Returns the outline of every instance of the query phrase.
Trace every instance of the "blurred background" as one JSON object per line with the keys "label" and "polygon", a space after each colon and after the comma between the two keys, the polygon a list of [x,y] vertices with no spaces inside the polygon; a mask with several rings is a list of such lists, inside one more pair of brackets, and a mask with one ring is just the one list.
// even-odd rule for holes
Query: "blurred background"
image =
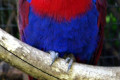
{"label": "blurred background", "polygon": [[[120,66],[120,0],[107,0],[108,4],[106,20],[105,32],[104,45],[103,51],[99,61],[98,65],[103,66]],[[19,38],[19,35],[17,25],[17,4],[16,6],[17,0],[0,0],[0,28],[4,29],[6,31],[17,38]],[[8,64],[2,61],[0,63],[0,80],[27,80],[27,78],[26,74],[25,74],[18,70],[12,67]]]}

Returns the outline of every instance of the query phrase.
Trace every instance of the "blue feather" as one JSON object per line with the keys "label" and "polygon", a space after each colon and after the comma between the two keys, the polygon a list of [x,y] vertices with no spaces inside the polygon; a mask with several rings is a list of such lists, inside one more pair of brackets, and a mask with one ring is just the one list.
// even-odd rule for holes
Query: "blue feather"
{"label": "blue feather", "polygon": [[30,3],[32,0],[26,0]]}
{"label": "blue feather", "polygon": [[[79,57],[81,61],[89,61],[95,50],[96,49],[99,38],[98,33],[99,32],[97,24],[98,16],[99,15],[97,10],[95,6],[92,9],[83,15],[81,16],[77,16],[69,21],[64,20],[60,22],[56,21],[54,18],[47,16],[40,16],[35,14],[32,10],[32,8],[30,8],[29,17],[29,23],[27,27],[25,28],[23,38],[24,38],[24,42],[35,47],[39,49],[43,49],[44,51],[48,51],[52,50],[58,52],[59,52],[60,57],[62,57],[66,54],[73,53],[75,57]],[[27,0],[30,1],[32,0]]]}

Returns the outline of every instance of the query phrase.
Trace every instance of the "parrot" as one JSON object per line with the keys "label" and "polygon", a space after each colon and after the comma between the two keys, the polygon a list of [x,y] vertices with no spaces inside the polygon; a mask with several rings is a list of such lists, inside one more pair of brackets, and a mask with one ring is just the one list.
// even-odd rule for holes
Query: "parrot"
{"label": "parrot", "polygon": [[[53,64],[55,60],[59,57],[63,58],[65,57],[66,58],[66,62],[69,63],[68,67],[68,71],[71,67],[73,62],[75,61],[81,63],[96,65],[99,59],[103,47],[104,31],[106,12],[106,7],[107,3],[106,0],[19,0],[18,7],[18,21],[20,37],[21,40],[31,46],[46,52],[49,52],[52,58],[52,62],[51,65]],[[34,78],[30,77],[30,80],[35,80]]]}

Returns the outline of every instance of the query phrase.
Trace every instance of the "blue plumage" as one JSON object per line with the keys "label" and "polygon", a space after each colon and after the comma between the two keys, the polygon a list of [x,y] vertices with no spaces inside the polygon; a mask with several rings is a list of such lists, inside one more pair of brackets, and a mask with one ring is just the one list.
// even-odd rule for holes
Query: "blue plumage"
{"label": "blue plumage", "polygon": [[47,16],[42,16],[35,14],[32,10],[32,8],[30,8],[29,17],[29,23],[26,28],[25,26],[24,33],[25,34],[21,37],[24,39],[24,42],[35,47],[39,49],[41,49],[45,51],[49,51],[51,50],[55,51],[59,53],[60,57],[63,57],[65,53],[69,54],[70,53],[74,54],[75,57],[79,57],[81,61],[89,61],[95,50],[96,49],[99,38],[98,33],[99,32],[97,24],[98,16],[98,12],[96,8],[96,6],[92,6],[94,7],[89,11],[83,15],[81,17],[81,15],[71,19],[70,21],[64,20],[63,20],[60,22],[56,21],[54,18]]}
{"label": "blue plumage", "polygon": [[[19,29],[21,40],[26,43],[34,47],[44,51],[52,51],[50,52],[52,60],[51,66],[52,65],[58,56],[57,54],[59,53],[59,56],[62,57],[66,54],[72,54],[74,55],[77,62],[89,64],[97,64],[98,61],[102,50],[103,44],[103,40],[106,11],[106,0],[18,0],[18,9],[19,13],[18,15]],[[68,64],[68,72],[71,67],[73,62],[73,57],[68,58],[68,56],[67,55],[66,61]],[[30,80],[32,80],[35,78],[29,77]]]}
{"label": "blue plumage", "polygon": [[26,0],[30,3],[32,1],[30,0]]}

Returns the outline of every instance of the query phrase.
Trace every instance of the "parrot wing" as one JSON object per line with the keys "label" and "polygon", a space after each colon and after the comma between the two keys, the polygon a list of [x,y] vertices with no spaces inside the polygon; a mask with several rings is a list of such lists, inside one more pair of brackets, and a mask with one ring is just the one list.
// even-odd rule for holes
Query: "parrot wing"
{"label": "parrot wing", "polygon": [[18,5],[18,13],[19,11],[18,16],[18,20],[19,18],[18,22],[19,26],[20,37],[23,42],[24,40],[22,36],[24,35],[23,32],[24,28],[26,27],[28,23],[29,11],[29,6],[30,6],[27,0],[19,0]]}
{"label": "parrot wing", "polygon": [[97,0],[96,3],[97,8],[99,12],[98,23],[99,30],[99,34],[100,38],[99,39],[98,46],[90,62],[90,64],[92,64],[96,65],[99,59],[100,55],[102,51],[103,46],[104,32],[105,21],[106,22],[105,20],[106,14],[107,9],[106,11],[107,7],[106,8],[107,3],[106,0]]}

